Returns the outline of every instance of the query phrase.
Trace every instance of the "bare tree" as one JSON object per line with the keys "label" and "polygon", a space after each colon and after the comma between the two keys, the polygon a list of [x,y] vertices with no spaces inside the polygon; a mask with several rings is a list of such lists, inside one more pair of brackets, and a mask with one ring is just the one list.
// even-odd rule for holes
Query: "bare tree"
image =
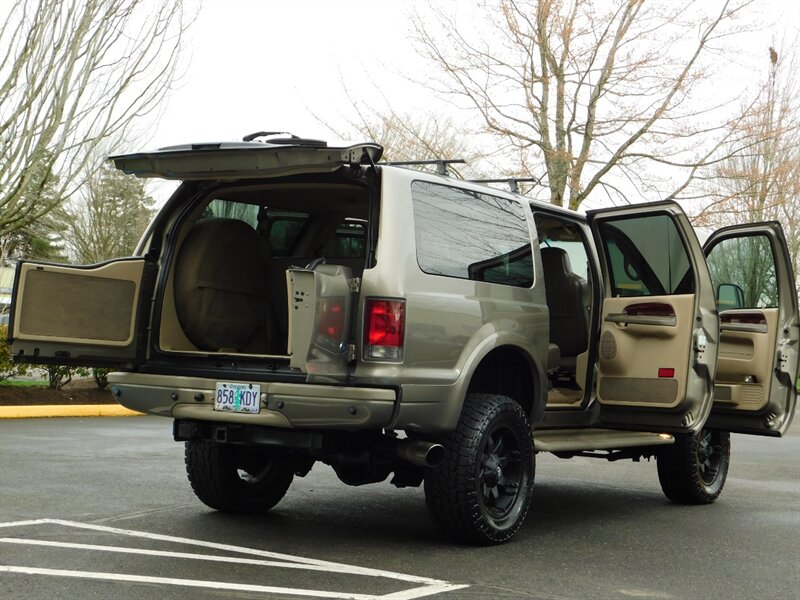
{"label": "bare tree", "polygon": [[[542,175],[550,202],[575,209],[591,194],[603,189],[613,200],[625,200],[627,189],[644,197],[677,197],[686,190],[699,170],[719,159],[719,150],[727,138],[723,122],[709,123],[710,118],[726,101],[698,104],[692,96],[707,78],[709,63],[723,39],[742,28],[735,22],[745,3],[720,2],[713,7],[702,2],[646,3],[641,0],[502,0],[484,5],[479,31],[464,27],[435,6],[413,20],[420,51],[439,68],[438,91],[478,112],[486,130],[513,148],[522,166],[517,169],[522,175]],[[670,173],[662,182],[647,176],[653,166]]]}
{"label": "bare tree", "polygon": [[110,140],[117,142],[131,133],[131,123],[157,110],[175,78],[182,37],[188,24],[181,0],[17,0],[10,8],[0,29],[0,237],[27,226],[53,209],[74,193],[84,178],[100,166],[93,161],[99,147]]}
{"label": "bare tree", "polygon": [[735,138],[748,142],[742,148],[731,148],[730,155],[714,169],[706,184],[708,201],[696,217],[695,222],[701,226],[717,227],[747,222],[777,220],[782,224],[793,260],[795,277],[800,278],[800,87],[796,75],[800,62],[796,41],[786,45],[788,54],[769,47],[769,66],[766,78],[755,105],[743,107],[742,116],[732,132]]}
{"label": "bare tree", "polygon": [[131,175],[127,175],[105,164],[101,169],[93,173],[83,189],[64,210],[65,231],[63,237],[64,245],[73,258],[82,263],[96,263],[105,260],[132,254],[138,241],[153,216],[154,201],[146,192],[143,181]]}
{"label": "bare tree", "polygon": [[397,112],[384,96],[382,108],[376,108],[352,97],[344,80],[342,86],[353,112],[352,116],[346,119],[344,126],[338,129],[317,115],[317,120],[339,138],[348,139],[359,136],[383,146],[383,161],[416,161],[462,159],[468,163],[467,167],[455,165],[448,169],[460,178],[467,172],[474,174],[470,169],[482,156],[477,147],[473,133],[455,121],[452,116],[429,112],[423,116],[415,114]]}

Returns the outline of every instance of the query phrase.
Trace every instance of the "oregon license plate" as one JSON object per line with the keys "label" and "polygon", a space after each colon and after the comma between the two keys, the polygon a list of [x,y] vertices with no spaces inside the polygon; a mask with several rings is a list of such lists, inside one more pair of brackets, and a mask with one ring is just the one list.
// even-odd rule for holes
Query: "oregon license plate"
{"label": "oregon license plate", "polygon": [[241,413],[259,413],[260,409],[260,385],[241,383],[217,382],[216,387],[214,405],[214,410]]}

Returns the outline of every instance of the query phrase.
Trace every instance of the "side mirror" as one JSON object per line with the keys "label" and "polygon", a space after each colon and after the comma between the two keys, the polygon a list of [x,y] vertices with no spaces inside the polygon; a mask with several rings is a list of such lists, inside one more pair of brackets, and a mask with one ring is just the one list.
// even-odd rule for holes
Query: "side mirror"
{"label": "side mirror", "polygon": [[729,284],[719,284],[717,291],[717,306],[720,311],[731,309],[743,308],[745,304],[744,299],[744,293],[741,287],[735,284]]}

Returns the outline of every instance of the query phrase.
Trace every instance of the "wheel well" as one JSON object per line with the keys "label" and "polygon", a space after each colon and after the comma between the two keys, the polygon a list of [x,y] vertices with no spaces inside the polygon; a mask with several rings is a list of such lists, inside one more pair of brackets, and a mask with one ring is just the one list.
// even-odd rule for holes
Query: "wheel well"
{"label": "wheel well", "polygon": [[537,396],[537,384],[534,366],[530,358],[522,350],[509,346],[505,346],[494,350],[484,357],[472,376],[468,391],[472,393],[488,393],[505,395],[517,401],[530,418]]}

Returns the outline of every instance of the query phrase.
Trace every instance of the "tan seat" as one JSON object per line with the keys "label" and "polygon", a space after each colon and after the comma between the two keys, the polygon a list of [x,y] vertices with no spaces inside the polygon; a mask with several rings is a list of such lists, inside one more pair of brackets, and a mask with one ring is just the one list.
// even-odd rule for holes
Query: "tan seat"
{"label": "tan seat", "polygon": [[241,220],[220,218],[207,218],[199,221],[194,225],[184,241],[175,262],[174,291],[178,319],[187,337],[198,349],[210,351],[226,351],[252,353],[273,353],[280,345],[275,330],[275,321],[268,288],[265,279],[267,256],[265,248],[257,232]]}

